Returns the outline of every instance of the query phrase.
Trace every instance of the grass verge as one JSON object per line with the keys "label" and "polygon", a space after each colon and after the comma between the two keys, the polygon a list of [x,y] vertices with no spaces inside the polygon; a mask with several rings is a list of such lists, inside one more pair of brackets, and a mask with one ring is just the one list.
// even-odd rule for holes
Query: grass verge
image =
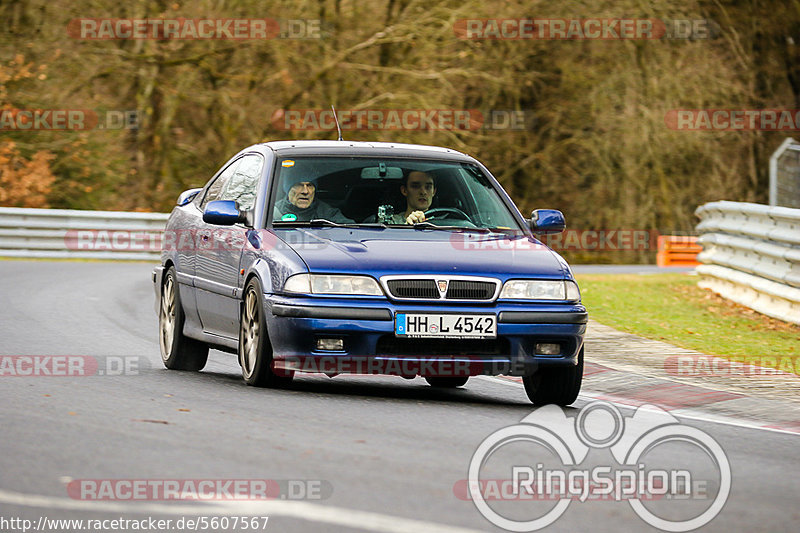
{"label": "grass verge", "polygon": [[[767,358],[778,358],[777,367],[798,374],[800,369],[800,326],[767,317],[748,308],[723,299],[714,293],[697,286],[697,277],[684,274],[659,274],[647,275],[625,274],[576,275],[582,294],[582,298],[591,318],[620,330],[705,353],[726,357]],[[785,356],[796,364],[787,366]]]}

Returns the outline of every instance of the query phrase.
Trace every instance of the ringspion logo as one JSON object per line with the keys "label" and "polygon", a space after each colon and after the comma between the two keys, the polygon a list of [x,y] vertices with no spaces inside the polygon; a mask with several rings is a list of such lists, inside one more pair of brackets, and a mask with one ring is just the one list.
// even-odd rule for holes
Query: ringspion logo
{"label": "ringspion logo", "polygon": [[[469,463],[468,478],[456,482],[453,487],[454,495],[460,499],[471,501],[480,513],[495,526],[514,532],[536,531],[551,525],[563,515],[571,504],[579,505],[586,501],[626,502],[643,521],[656,528],[672,532],[687,532],[706,525],[720,513],[728,498],[732,483],[731,467],[724,450],[711,436],[697,428],[681,424],[677,418],[655,406],[641,406],[629,417],[625,417],[611,402],[595,401],[580,409],[572,418],[557,406],[549,405],[536,410],[516,424],[497,430],[480,443]],[[585,461],[590,454],[607,456],[607,461]]]}

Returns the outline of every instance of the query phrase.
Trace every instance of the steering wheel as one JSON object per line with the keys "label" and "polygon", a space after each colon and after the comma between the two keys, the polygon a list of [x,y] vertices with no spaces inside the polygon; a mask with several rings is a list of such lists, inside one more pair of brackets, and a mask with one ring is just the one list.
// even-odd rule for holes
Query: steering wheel
{"label": "steering wheel", "polygon": [[437,207],[424,212],[426,219],[428,219],[431,215],[435,215],[439,213],[446,213],[455,214],[459,218],[472,223],[471,218],[465,212],[460,209],[452,207]]}

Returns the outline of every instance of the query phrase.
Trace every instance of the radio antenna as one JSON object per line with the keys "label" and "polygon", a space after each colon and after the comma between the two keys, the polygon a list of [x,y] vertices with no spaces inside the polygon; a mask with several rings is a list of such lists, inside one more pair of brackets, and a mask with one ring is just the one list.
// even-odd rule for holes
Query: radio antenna
{"label": "radio antenna", "polygon": [[336,111],[333,105],[331,105],[331,107],[336,124],[338,133],[338,140],[341,141],[343,140],[342,135],[341,129],[336,112]]}

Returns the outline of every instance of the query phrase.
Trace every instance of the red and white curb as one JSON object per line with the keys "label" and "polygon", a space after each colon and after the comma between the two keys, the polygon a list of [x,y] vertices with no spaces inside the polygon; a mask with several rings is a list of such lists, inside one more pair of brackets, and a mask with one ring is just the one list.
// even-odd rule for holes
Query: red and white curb
{"label": "red and white curb", "polygon": [[[602,400],[626,407],[637,408],[643,405],[654,405],[667,410],[676,417],[794,435],[800,435],[800,417],[796,420],[782,421],[754,420],[748,416],[748,402],[751,398],[744,394],[718,390],[617,370],[607,366],[586,362],[584,373],[584,385],[578,399],[588,400]],[[616,390],[593,390],[592,377],[611,372],[619,374],[623,373],[630,378],[624,387],[620,387]],[[521,388],[523,378],[510,376],[484,377],[484,379]],[[736,416],[714,413],[712,407],[729,407]],[[736,407],[726,402],[736,401]]]}

